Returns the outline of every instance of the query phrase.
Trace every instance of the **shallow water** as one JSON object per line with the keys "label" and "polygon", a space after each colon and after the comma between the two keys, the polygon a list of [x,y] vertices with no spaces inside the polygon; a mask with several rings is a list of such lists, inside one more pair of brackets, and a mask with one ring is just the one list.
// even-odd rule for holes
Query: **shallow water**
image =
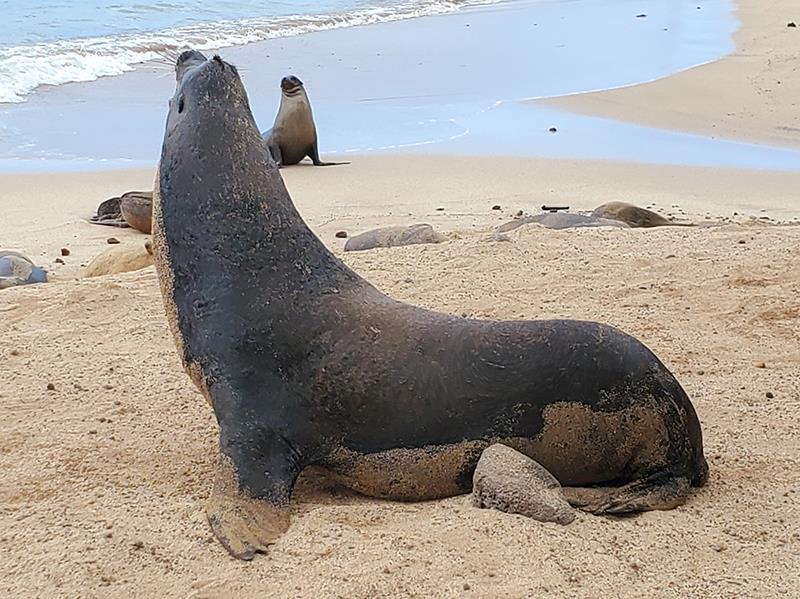
{"label": "shallow water", "polygon": [[[487,7],[471,7],[448,15],[313,33],[225,49],[221,55],[240,67],[260,129],[270,128],[279,100],[278,82],[283,75],[294,72],[305,82],[314,107],[322,154],[379,151],[398,151],[609,159],[744,168],[800,169],[800,152],[648,129],[618,122],[568,114],[525,100],[615,87],[651,80],[717,58],[734,49],[730,37],[736,26],[728,0],[706,0],[699,11],[696,3],[676,0],[509,0]],[[167,102],[175,86],[171,67],[151,64],[128,74],[91,83],[65,85],[35,93],[27,103],[0,107],[0,167],[10,169],[153,165],[158,159]]]}

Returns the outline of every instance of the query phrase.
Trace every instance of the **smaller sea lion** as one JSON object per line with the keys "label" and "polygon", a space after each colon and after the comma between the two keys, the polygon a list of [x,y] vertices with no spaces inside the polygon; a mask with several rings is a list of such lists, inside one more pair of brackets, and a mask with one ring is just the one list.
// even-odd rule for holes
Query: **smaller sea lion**
{"label": "smaller sea lion", "polygon": [[[262,135],[273,159],[280,166],[297,164],[307,156],[311,159],[315,166],[324,166],[350,164],[346,162],[322,162],[319,157],[317,132],[308,95],[301,80],[294,75],[282,78],[281,85],[281,100],[279,110],[272,129],[265,131]],[[176,73],[179,79],[181,74]]]}
{"label": "smaller sea lion", "polygon": [[36,266],[29,258],[22,254],[14,251],[2,250],[0,253],[0,289],[3,289],[15,286],[39,283],[43,283],[48,281],[47,273],[41,268]]}
{"label": "smaller sea lion", "polygon": [[649,210],[625,202],[613,201],[602,204],[593,211],[591,215],[595,217],[615,220],[623,222],[633,228],[646,228],[662,226],[694,226],[694,223],[679,223],[669,220],[661,215]]}
{"label": "smaller sea lion", "polygon": [[109,249],[95,257],[86,268],[85,277],[93,277],[116,274],[138,270],[154,264],[152,245],[149,240],[143,244],[118,245]]}
{"label": "smaller sea lion", "polygon": [[152,223],[152,192],[128,192],[121,197],[120,205],[122,217],[127,224],[131,227],[146,234],[150,234]]}
{"label": "smaller sea lion", "polygon": [[409,226],[399,226],[379,228],[362,233],[351,238],[345,244],[344,251],[359,251],[382,247],[388,247],[419,244],[438,243],[445,241],[446,237],[432,228],[430,224],[416,224]]}
{"label": "smaller sea lion", "polygon": [[556,212],[546,213],[528,216],[516,219],[502,225],[495,230],[499,233],[507,232],[528,224],[538,224],[551,229],[558,229],[592,227],[597,227],[606,226],[620,228],[627,228],[626,224],[620,221],[574,213]]}

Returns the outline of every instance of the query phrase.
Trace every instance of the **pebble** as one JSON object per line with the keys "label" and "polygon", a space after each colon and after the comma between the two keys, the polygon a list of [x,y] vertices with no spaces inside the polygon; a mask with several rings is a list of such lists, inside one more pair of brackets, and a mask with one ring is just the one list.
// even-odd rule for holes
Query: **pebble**
{"label": "pebble", "polygon": [[766,398],[771,399],[775,398],[774,397],[774,394],[771,392],[766,392]]}
{"label": "pebble", "polygon": [[788,24],[787,22],[787,27],[792,28],[796,28],[797,26],[795,22],[789,22]]}
{"label": "pebble", "polygon": [[766,368],[766,364],[762,361],[760,361],[755,363],[755,367],[758,368],[762,369]]}
{"label": "pebble", "polygon": [[434,210],[439,211],[443,211],[446,209],[443,207],[438,207]]}
{"label": "pebble", "polygon": [[347,232],[345,231],[338,231],[335,233],[335,237],[338,238],[347,238],[348,236]]}
{"label": "pebble", "polygon": [[498,211],[501,210],[501,206],[499,205],[493,205],[492,208],[492,210]]}
{"label": "pebble", "polygon": [[10,355],[15,356],[19,355],[19,351],[17,349],[13,349],[10,351]]}
{"label": "pebble", "polygon": [[55,389],[55,385],[52,383],[48,383],[47,386],[47,390],[50,391],[54,391]]}
{"label": "pebble", "polygon": [[555,133],[557,132],[557,128],[555,127],[550,127],[548,132]]}
{"label": "pebble", "polygon": [[697,369],[696,374],[700,375],[704,375],[705,373],[705,371],[701,369],[702,370],[698,370]]}
{"label": "pebble", "polygon": [[464,583],[463,586],[463,590],[469,590],[471,589],[471,585],[468,583]]}
{"label": "pebble", "polygon": [[107,239],[107,244],[119,244],[120,242],[117,238],[111,237]]}
{"label": "pebble", "polygon": [[67,248],[61,248],[60,252],[61,254],[61,256],[69,256],[70,254],[70,250]]}
{"label": "pebble", "polygon": [[522,210],[518,210],[515,215],[515,216],[520,217],[522,217],[524,213],[523,212]]}
{"label": "pebble", "polygon": [[746,240],[742,240],[744,239],[738,241],[739,244],[746,244]]}
{"label": "pebble", "polygon": [[56,258],[54,261],[55,263],[64,265],[66,263],[60,258]]}

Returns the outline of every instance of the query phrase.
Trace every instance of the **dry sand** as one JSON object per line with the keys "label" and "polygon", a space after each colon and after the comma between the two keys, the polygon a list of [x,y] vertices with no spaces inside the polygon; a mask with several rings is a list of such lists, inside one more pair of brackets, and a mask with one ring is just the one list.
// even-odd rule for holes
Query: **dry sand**
{"label": "dry sand", "polygon": [[[470,507],[468,497],[412,505],[369,500],[309,476],[297,487],[291,531],[265,556],[248,565],[232,561],[212,537],[202,514],[215,452],[214,416],[183,373],[166,326],[153,269],[93,280],[74,280],[81,262],[105,248],[108,235],[139,244],[144,235],[86,224],[80,220],[105,196],[152,181],[151,172],[64,174],[41,177],[39,189],[22,176],[5,176],[24,206],[12,215],[18,227],[2,222],[0,236],[17,235],[25,250],[46,250],[46,264],[63,244],[74,249],[50,284],[4,291],[0,297],[0,400],[4,408],[0,442],[0,595],[9,597],[252,596],[326,597],[541,596],[568,597],[747,597],[799,596],[800,548],[797,501],[800,460],[800,227],[749,220],[718,227],[689,229],[548,231],[530,225],[511,233],[511,242],[486,242],[488,231],[518,209],[532,210],[546,199],[576,197],[587,207],[609,198],[651,200],[680,216],[705,202],[728,215],[726,202],[747,201],[761,184],[778,207],[797,187],[797,176],[643,167],[634,165],[405,157],[364,157],[337,169],[294,168],[283,171],[299,205],[326,242],[341,254],[337,229],[358,230],[377,223],[427,220],[459,235],[444,244],[345,254],[347,263],[396,298],[448,312],[486,318],[589,318],[617,325],[639,337],[660,355],[692,395],[704,428],[712,479],[684,508],[627,519],[607,519],[583,515],[566,528]],[[411,171],[419,174],[413,186],[403,182]],[[54,193],[65,201],[51,209]]]}
{"label": "dry sand", "polygon": [[[800,48],[800,11],[796,0],[738,0],[738,17],[742,24],[735,37],[737,51],[728,57],[648,84],[608,91],[570,96],[547,101],[559,107],[583,113],[630,121],[659,128],[680,130],[718,137],[741,139],[795,148],[800,147],[800,78],[798,74],[798,52]],[[798,27],[786,27],[793,21]]]}

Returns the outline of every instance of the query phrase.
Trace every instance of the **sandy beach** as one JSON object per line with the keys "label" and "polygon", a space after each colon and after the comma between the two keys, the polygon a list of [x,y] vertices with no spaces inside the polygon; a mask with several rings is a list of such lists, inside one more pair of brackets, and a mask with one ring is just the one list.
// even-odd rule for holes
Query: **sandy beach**
{"label": "sandy beach", "polygon": [[653,127],[684,131],[723,138],[734,138],[794,148],[800,147],[800,82],[797,77],[796,51],[800,43],[800,27],[790,27],[791,23],[800,26],[800,15],[795,4],[786,0],[737,0],[737,15],[742,25],[735,35],[737,51],[723,59],[650,83],[627,88],[565,97],[547,101],[558,107],[593,115],[626,120]]}
{"label": "sandy beach", "polygon": [[[212,536],[202,509],[210,488],[217,441],[215,416],[183,371],[168,330],[154,268],[95,279],[81,278],[86,264],[107,247],[110,236],[133,246],[148,238],[132,230],[93,226],[87,222],[100,201],[128,190],[152,187],[154,168],[64,172],[0,172],[0,247],[20,250],[48,269],[52,282],[0,291],[0,535],[0,594],[5,597],[343,597],[588,597],[800,597],[800,528],[797,524],[800,470],[800,172],[528,157],[378,153],[348,153],[350,165],[323,169],[302,165],[281,171],[300,213],[325,244],[368,280],[393,297],[438,311],[480,318],[578,318],[610,323],[638,337],[662,359],[689,393],[702,424],[711,480],[682,507],[624,519],[581,515],[566,528],[472,506],[468,496],[410,505],[361,497],[310,471],[302,476],[293,498],[291,530],[265,555],[248,564],[232,560]],[[557,100],[559,107],[661,127],[746,141],[798,147],[792,54],[798,39],[784,21],[800,20],[788,0],[759,3],[741,0],[736,53],[720,61],[641,86]],[[542,204],[560,203],[582,211],[612,200],[627,201],[685,221],[715,224],[690,228],[549,230],[530,224],[508,234],[510,241],[491,240],[492,231],[520,211],[537,212]],[[448,235],[446,243],[345,253],[336,232],[357,233],[376,226],[427,222]],[[763,82],[779,72],[783,84],[766,92]]]}

